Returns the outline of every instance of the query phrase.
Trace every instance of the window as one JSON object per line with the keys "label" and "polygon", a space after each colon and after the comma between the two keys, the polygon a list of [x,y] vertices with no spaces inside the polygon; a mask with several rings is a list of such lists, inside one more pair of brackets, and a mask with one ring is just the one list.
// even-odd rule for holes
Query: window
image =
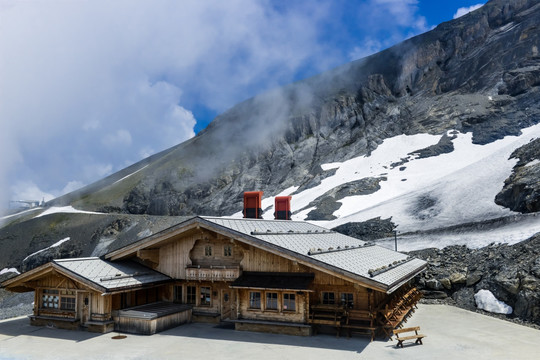
{"label": "window", "polygon": [[347,308],[352,309],[354,305],[353,294],[351,293],[341,293],[341,305],[345,306]]}
{"label": "window", "polygon": [[189,304],[195,305],[196,303],[196,287],[194,286],[187,286],[187,290],[186,303]]}
{"label": "window", "polygon": [[173,301],[178,303],[182,303],[182,294],[183,288],[180,284],[180,286],[176,285],[178,286],[174,286],[173,297]]}
{"label": "window", "polygon": [[224,256],[227,257],[231,257],[232,255],[232,247],[229,245],[225,245],[224,248]]}
{"label": "window", "polygon": [[205,248],[205,256],[212,256],[212,247],[210,245],[206,245]]}
{"label": "window", "polygon": [[59,291],[57,290],[44,289],[42,293],[42,308],[53,309],[58,309],[59,307]]}
{"label": "window", "polygon": [[53,309],[57,309],[70,311],[74,311],[76,307],[76,292],[73,290],[65,290],[47,289],[42,290],[42,298],[41,304],[42,308]]}
{"label": "window", "polygon": [[74,311],[75,309],[75,297],[61,297],[61,309],[64,310],[69,310]]}
{"label": "window", "polygon": [[283,296],[283,310],[288,311],[296,311],[295,300],[295,294],[289,293],[284,293]]}
{"label": "window", "polygon": [[266,309],[269,310],[277,310],[278,308],[277,298],[278,298],[277,293],[268,293],[270,292],[266,293]]}
{"label": "window", "polygon": [[200,306],[210,306],[211,302],[211,291],[210,287],[205,287],[201,286],[200,289]]}
{"label": "window", "polygon": [[325,304],[335,304],[335,293],[331,292],[322,292],[322,303]]}
{"label": "window", "polygon": [[250,292],[249,299],[249,307],[252,309],[260,309],[261,307],[261,296],[260,292]]}

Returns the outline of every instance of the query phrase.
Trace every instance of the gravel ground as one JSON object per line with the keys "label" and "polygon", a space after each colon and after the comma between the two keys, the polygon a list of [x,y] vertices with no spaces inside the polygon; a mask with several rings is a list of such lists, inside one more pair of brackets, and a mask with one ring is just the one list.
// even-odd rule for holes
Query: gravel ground
{"label": "gravel ground", "polygon": [[0,320],[11,318],[19,316],[28,315],[32,314],[34,297],[34,292],[22,293],[18,293],[14,294],[3,289],[0,289]]}

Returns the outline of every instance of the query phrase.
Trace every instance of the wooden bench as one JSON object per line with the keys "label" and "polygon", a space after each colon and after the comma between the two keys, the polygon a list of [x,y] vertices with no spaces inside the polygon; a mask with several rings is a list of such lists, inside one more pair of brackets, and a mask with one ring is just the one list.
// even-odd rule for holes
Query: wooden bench
{"label": "wooden bench", "polygon": [[[411,328],[407,328],[397,329],[393,330],[393,334],[395,335],[398,342],[396,346],[398,347],[402,347],[403,349],[403,341],[416,339],[415,343],[418,344],[423,344],[421,339],[427,336],[425,335],[417,333],[420,329],[420,327],[409,327]],[[409,332],[413,332],[414,330],[415,334],[415,335],[400,336],[400,334],[406,333]]]}
{"label": "wooden bench", "polygon": [[375,318],[374,314],[367,310],[357,310],[349,309],[346,314],[346,319],[345,323],[341,327],[347,330],[348,337],[350,338],[352,332],[361,332],[370,334],[372,342],[374,340],[376,328],[374,324]]}
{"label": "wooden bench", "polygon": [[316,305],[312,305],[308,322],[313,326],[313,331],[315,335],[317,332],[317,326],[324,325],[335,327],[337,331],[335,336],[339,337],[339,333],[345,311],[344,306],[336,305],[327,305],[320,304]]}

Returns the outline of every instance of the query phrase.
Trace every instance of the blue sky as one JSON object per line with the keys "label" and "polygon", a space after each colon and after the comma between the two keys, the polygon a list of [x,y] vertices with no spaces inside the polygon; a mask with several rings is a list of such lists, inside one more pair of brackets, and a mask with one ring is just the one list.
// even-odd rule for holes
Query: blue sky
{"label": "blue sky", "polygon": [[74,0],[0,0],[0,167],[0,208],[11,199],[49,199],[100,179],[152,154],[189,139],[206,126],[215,116],[239,102],[267,90],[316,74],[391,46],[407,38],[427,31],[438,24],[481,4],[483,0],[365,0],[361,1],[331,0],[290,1],[252,0],[206,1]]}

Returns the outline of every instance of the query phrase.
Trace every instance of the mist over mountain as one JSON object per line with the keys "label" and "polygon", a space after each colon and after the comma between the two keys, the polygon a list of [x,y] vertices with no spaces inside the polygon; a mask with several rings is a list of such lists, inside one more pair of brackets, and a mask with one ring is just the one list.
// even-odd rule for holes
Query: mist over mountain
{"label": "mist over mountain", "polygon": [[[537,18],[539,11],[537,1],[491,1],[482,8],[372,56],[347,64],[328,72],[255,97],[239,104],[219,116],[195,138],[142,161],[87,187],[52,201],[50,205],[72,205],[78,208],[92,211],[160,215],[230,215],[241,210],[242,191],[263,190],[267,198],[294,186],[297,194],[320,183],[330,173],[323,170],[322,165],[370,155],[386,139],[401,135],[431,134],[441,138],[428,149],[418,149],[421,157],[435,156],[452,148],[452,136],[447,135],[448,131],[472,135],[472,143],[478,145],[490,144],[505,137],[521,135],[521,130],[539,123],[538,87],[540,79]],[[498,204],[522,212],[538,211],[538,187],[515,183],[539,173],[534,164],[527,171],[527,177],[515,175],[505,186],[505,192],[497,197]],[[519,188],[522,199],[516,199],[514,188]],[[522,191],[537,194],[526,199]]]}

